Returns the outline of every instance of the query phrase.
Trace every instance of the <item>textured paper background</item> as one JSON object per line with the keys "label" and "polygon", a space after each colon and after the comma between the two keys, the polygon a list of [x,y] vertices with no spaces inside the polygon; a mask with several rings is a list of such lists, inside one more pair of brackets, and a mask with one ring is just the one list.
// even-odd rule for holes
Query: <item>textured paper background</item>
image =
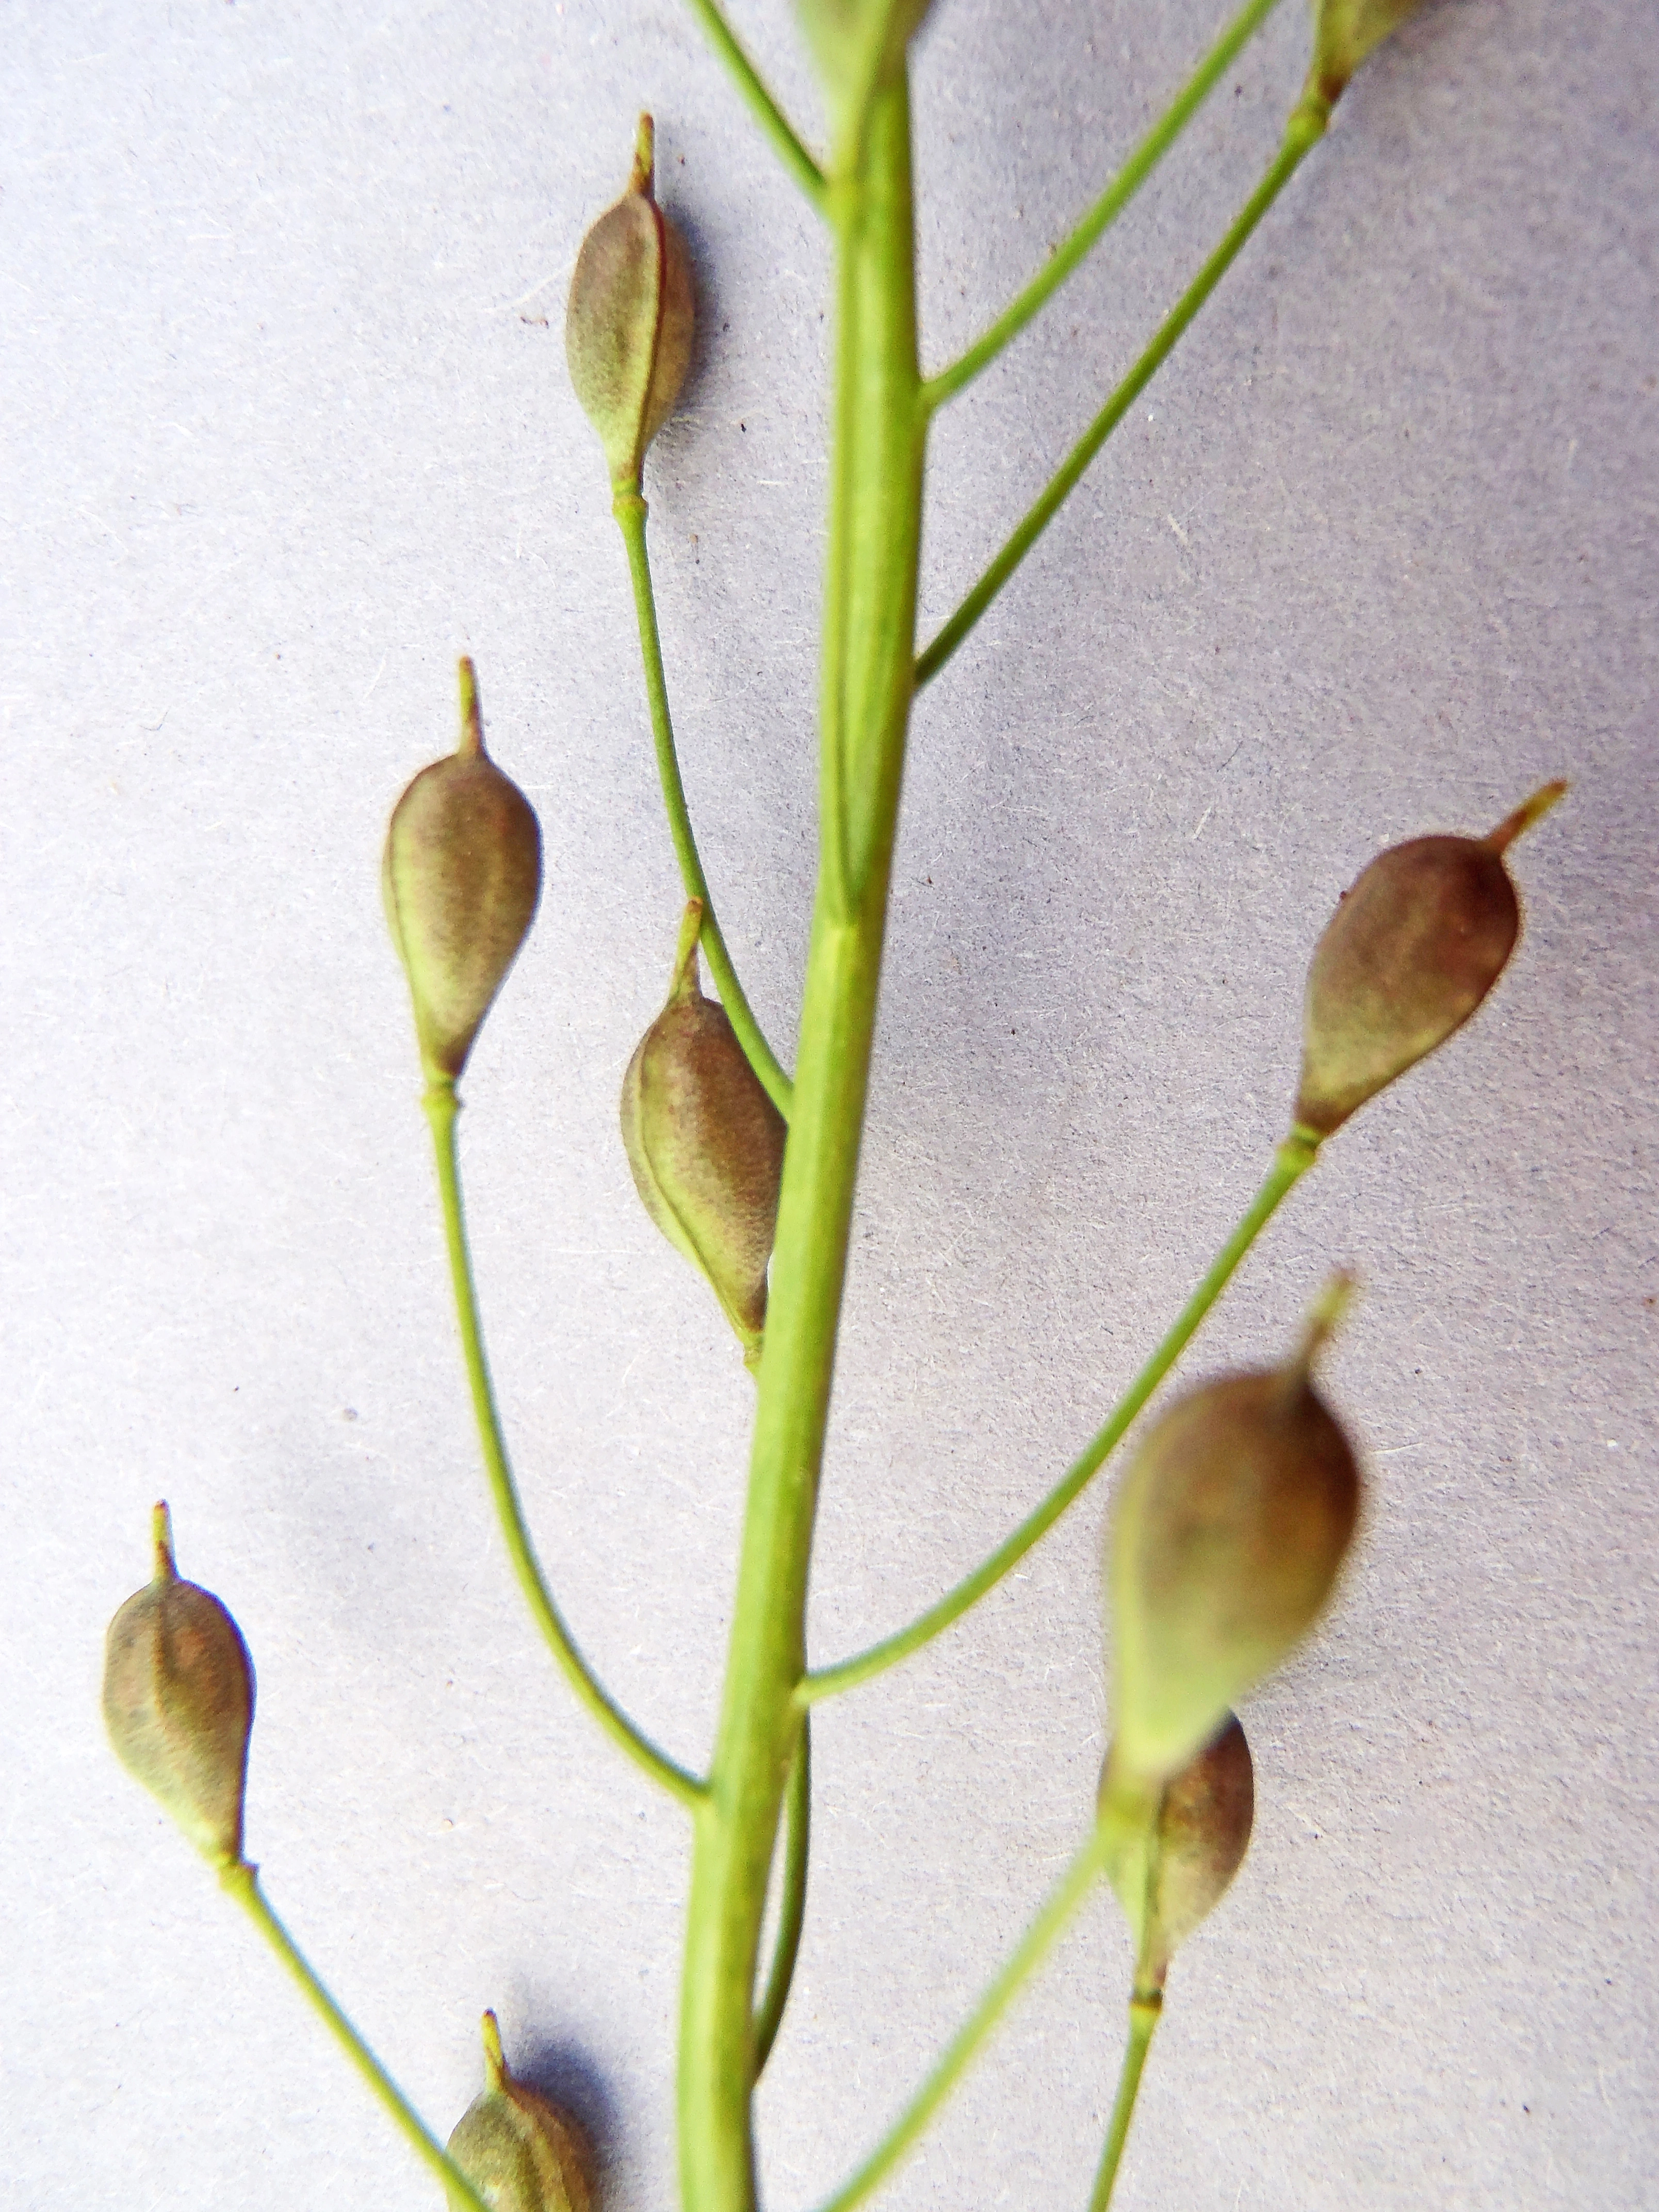
{"label": "textured paper background", "polygon": [[[453,741],[453,659],[477,653],[492,745],[541,810],[549,885],[541,922],[476,1054],[464,1146],[492,1352],[530,1511],[574,1623],[609,1683],[678,1753],[707,1744],[731,1589],[750,1387],[710,1305],[639,1211],[613,1130],[622,1069],[660,997],[678,896],[659,816],[627,597],[597,454],[562,368],[562,293],[581,230],[621,185],[635,109],[654,107],[665,193],[696,258],[702,337],[685,406],[653,456],[655,557],[688,781],[727,927],[763,1018],[787,1053],[812,860],[814,651],[823,487],[824,251],[687,19],[672,4],[179,0],[13,7],[0,161],[4,270],[5,1898],[0,2202],[30,2211],[431,2204],[435,2194],[210,1880],[106,1752],[96,1717],[103,1625],[143,1576],[151,1500],[173,1500],[183,1570],[220,1592],[259,1670],[248,1844],[275,1903],[432,2122],[447,2131],[478,2084],[475,2022],[499,2008],[512,2051],[600,2130],[617,2212],[672,2202],[672,2046],[685,1826],[601,1741],[554,1679],[510,1583],[482,1494],[446,1292],[402,980],[384,939],[375,878],[385,815],[404,779]],[[1179,1963],[1121,2194],[1124,2212],[1315,2212],[1345,2204],[1624,2212],[1659,2195],[1655,2140],[1655,1456],[1656,78],[1651,10],[1606,0],[1437,0],[1364,75],[1333,132],[996,611],[917,714],[836,1419],[822,1514],[812,1646],[829,1657],[909,1618],[1033,1502],[1129,1376],[1253,1188],[1285,1116],[1307,950],[1339,891],[1380,845],[1432,827],[1483,830],[1547,774],[1569,773],[1572,803],[1520,849],[1526,941],[1479,1024],[1332,1146],[1217,1316],[1195,1370],[1273,1356],[1324,1271],[1358,1269],[1365,1299],[1332,1364],[1332,1388],[1364,1441],[1369,1524],[1339,1614],[1299,1663],[1251,1703],[1261,1809],[1233,1899]],[[882,2125],[1012,1940],[1080,1832],[1103,1745],[1096,1492],[964,1626],[882,1686],[824,1711],[811,1920],[786,2032],[760,2100],[768,2203],[818,2199]],[[941,0],[916,75],[927,359],[941,362],[1043,256],[1215,27],[1206,0]],[[1254,181],[1301,68],[1304,24],[1293,3],[1233,74],[1166,169],[1035,333],[939,425],[925,556],[930,629],[982,563]],[[1125,1945],[1103,1902],[883,2201],[896,2207],[1081,2204],[1119,2045]],[[813,94],[781,5],[739,11],[741,27],[799,114]]]}

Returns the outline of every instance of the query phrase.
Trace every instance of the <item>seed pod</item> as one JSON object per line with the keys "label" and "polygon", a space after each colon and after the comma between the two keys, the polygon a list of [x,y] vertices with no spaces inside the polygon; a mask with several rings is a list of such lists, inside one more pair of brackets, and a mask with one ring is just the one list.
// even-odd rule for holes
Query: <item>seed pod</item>
{"label": "seed pod", "polygon": [[824,79],[837,100],[856,99],[896,64],[927,14],[932,0],[797,0],[804,29]]}
{"label": "seed pod", "polygon": [[[1158,1790],[1148,1845],[1137,1849],[1130,1837],[1116,1838],[1107,1869],[1129,1923],[1137,1949],[1137,1989],[1161,1988],[1175,1950],[1219,1902],[1245,1856],[1254,1820],[1254,1768],[1243,1729],[1231,1711],[1218,1733]],[[1109,1753],[1102,1772],[1099,1791],[1100,1816],[1111,1827],[1113,1763]]]}
{"label": "seed pod", "polygon": [[454,1082],[462,1071],[483,1020],[523,943],[536,910],[541,883],[541,846],[538,817],[520,789],[485,756],[474,664],[465,657],[459,663],[463,730],[457,751],[422,770],[405,789],[391,817],[383,860],[382,886],[390,931],[409,979],[422,1063],[429,1083]]}
{"label": "seed pod", "polygon": [[192,1842],[217,1865],[230,1866],[240,1862],[246,1771],[254,1699],[254,1678],[248,1652],[234,1620],[216,1596],[176,1575],[167,1506],[163,1502],[153,1512],[155,1577],[119,1608],[107,1632],[102,1707],[112,1745],[124,1765],[157,1799]]}
{"label": "seed pod", "polygon": [[767,1270],[774,1239],[787,1126],[753,1072],[722,1006],[702,994],[696,955],[702,902],[687,904],[668,1000],[633,1054],[625,1076],[621,1101],[621,1131],[636,1187],[652,1219],[708,1280],[744,1346],[747,1364],[757,1365],[766,1308]]}
{"label": "seed pod", "polygon": [[636,490],[646,450],[673,409],[690,362],[695,332],[695,305],[690,258],[681,233],[654,202],[654,128],[650,115],[641,115],[629,187],[586,233],[578,256],[568,302],[566,335],[568,364],[577,398],[601,438],[613,486]]}
{"label": "seed pod", "polygon": [[1320,1138],[1337,1129],[1359,1106],[1446,1039],[1472,1015],[1501,974],[1519,935],[1518,902],[1502,857],[1510,842],[1553,806],[1568,787],[1559,781],[1545,785],[1485,839],[1444,836],[1416,839],[1379,854],[1344,896],[1313,954],[1305,993],[1304,1059],[1295,1118]]}
{"label": "seed pod", "polygon": [[1308,86],[1328,105],[1334,105],[1369,53],[1406,20],[1420,5],[1420,0],[1315,0],[1314,51]]}
{"label": "seed pod", "polygon": [[[487,2010],[482,2022],[487,2086],[456,2125],[447,2143],[450,2156],[495,2212],[591,2212],[595,2195],[595,2166],[591,2143],[578,2124],[545,2098],[514,2080],[504,2060],[496,2016]],[[459,2212],[464,2202],[453,2190],[448,2191],[452,2212]]]}
{"label": "seed pod", "polygon": [[1118,1496],[1109,1567],[1115,1650],[1116,1753],[1129,1773],[1153,1779],[1174,1776],[1214,1733],[1240,1697],[1289,1654],[1322,1613],[1356,1523],[1361,1486],[1354,1455],[1342,1431],[1311,1385],[1311,1363],[1347,1296],[1347,1280],[1339,1277],[1312,1316],[1301,1349],[1287,1368],[1228,1376],[1195,1389],[1165,1413],[1141,1445]]}

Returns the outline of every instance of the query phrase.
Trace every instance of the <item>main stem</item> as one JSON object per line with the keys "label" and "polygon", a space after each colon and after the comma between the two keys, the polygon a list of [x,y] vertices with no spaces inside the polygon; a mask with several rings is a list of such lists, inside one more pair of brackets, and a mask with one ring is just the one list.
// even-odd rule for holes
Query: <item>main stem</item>
{"label": "main stem", "polygon": [[744,1529],[721,1711],[707,1795],[697,1806],[681,2013],[678,2094],[680,2174],[685,2212],[752,2212],[757,2195],[750,2111],[756,2060],[754,1994],[758,1944],[784,1788],[804,1716],[795,1696],[804,1674],[807,1574],[865,1106],[912,679],[925,420],[916,361],[908,90],[902,66],[878,88],[831,167],[829,202],[836,248],[838,310],[835,446],[825,594],[821,858],[770,1289]]}

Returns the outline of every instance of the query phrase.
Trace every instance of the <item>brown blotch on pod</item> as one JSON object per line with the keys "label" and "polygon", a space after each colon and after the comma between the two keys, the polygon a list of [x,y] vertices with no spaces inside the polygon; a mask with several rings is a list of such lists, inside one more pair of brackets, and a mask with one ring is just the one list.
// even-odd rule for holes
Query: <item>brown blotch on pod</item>
{"label": "brown blotch on pod", "polygon": [[462,730],[458,750],[422,770],[405,789],[391,817],[383,859],[382,887],[389,928],[409,980],[422,1063],[429,1082],[453,1082],[459,1077],[486,1014],[520,948],[534,915],[541,885],[541,838],[537,817],[523,794],[484,753],[475,667],[465,657],[459,663]]}
{"label": "brown blotch on pod", "polygon": [[654,198],[654,131],[650,115],[641,115],[629,187],[588,230],[580,250],[568,295],[566,321],[567,360],[575,395],[601,439],[613,487],[636,489],[646,450],[672,412],[690,366],[695,337],[695,301],[690,258],[681,234]]}
{"label": "brown blotch on pod", "polygon": [[687,905],[668,1000],[637,1047],[626,1072],[621,1099],[621,1131],[636,1188],[652,1220],[708,1279],[744,1348],[747,1364],[758,1362],[767,1301],[767,1269],[773,1245],[787,1127],[750,1066],[724,1009],[702,993],[696,954],[702,903],[695,899]]}
{"label": "brown blotch on pod", "polygon": [[246,1774],[255,1692],[252,1662],[236,1623],[216,1596],[176,1574],[167,1506],[158,1503],[152,1517],[155,1570],[152,1582],[120,1607],[107,1631],[102,1702],[110,1741],[122,1763],[153,1794],[191,1842],[218,1866],[235,1865],[241,1858]]}
{"label": "brown blotch on pod", "polygon": [[1304,1056],[1295,1119],[1321,1139],[1332,1133],[1364,1103],[1451,1036],[1475,1012],[1501,974],[1519,937],[1521,909],[1503,858],[1510,844],[1559,800],[1568,787],[1558,781],[1544,786],[1485,839],[1428,836],[1387,850],[1369,865],[1343,898],[1314,952],[1305,991]]}
{"label": "brown blotch on pod", "polygon": [[1356,1458],[1342,1429],[1312,1385],[1312,1361],[1347,1296],[1347,1279],[1339,1277],[1312,1316],[1301,1350],[1286,1367],[1227,1376],[1194,1389],[1167,1411],[1141,1443],[1119,1493],[1113,1520],[1109,1565],[1117,1758],[1132,1775],[1156,1780],[1173,1777],[1213,1734],[1242,1696],[1288,1655],[1322,1613],[1356,1524],[1362,1491]]}
{"label": "brown blotch on pod", "polygon": [[[1106,1868],[1130,1926],[1137,1952],[1136,1992],[1161,1990],[1174,1952],[1220,1902],[1245,1856],[1254,1823],[1254,1769],[1245,1734],[1236,1716],[1230,1712],[1220,1729],[1188,1763],[1166,1781],[1157,1795],[1149,1838],[1118,1838]],[[1110,1832],[1113,1767],[1109,1753],[1100,1778],[1099,1810]]]}
{"label": "brown blotch on pod", "polygon": [[[548,2099],[515,2079],[506,2063],[495,2013],[484,2013],[482,2026],[487,2085],[456,2125],[447,2144],[450,2157],[495,2212],[591,2212],[596,2200],[596,2164],[592,2145],[581,2125]],[[453,2188],[448,2192],[452,2212],[461,2212],[465,2202]]]}

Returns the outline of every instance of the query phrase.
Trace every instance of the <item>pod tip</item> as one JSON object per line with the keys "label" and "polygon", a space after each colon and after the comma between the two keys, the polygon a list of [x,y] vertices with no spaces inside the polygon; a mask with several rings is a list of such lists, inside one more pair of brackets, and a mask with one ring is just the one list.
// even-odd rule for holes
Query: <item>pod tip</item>
{"label": "pod tip", "polygon": [[1357,1295],[1356,1277],[1346,1269],[1339,1269],[1328,1279],[1309,1311],[1296,1365],[1297,1372],[1305,1379],[1322,1350],[1340,1324]]}
{"label": "pod tip", "polygon": [[475,665],[471,656],[462,656],[459,662],[459,682],[461,734],[458,751],[465,757],[481,757],[484,752],[481,709]]}
{"label": "pod tip", "polygon": [[629,185],[629,191],[641,193],[648,198],[653,197],[654,179],[654,127],[653,117],[647,112],[641,112],[638,123],[635,146]]}
{"label": "pod tip", "polygon": [[171,1580],[177,1577],[169,1505],[163,1500],[155,1504],[152,1513],[152,1539],[155,1553],[155,1580]]}
{"label": "pod tip", "polygon": [[1566,795],[1570,787],[1566,779],[1554,779],[1540,787],[1490,833],[1483,842],[1493,854],[1502,854],[1516,839],[1535,824]]}
{"label": "pod tip", "polygon": [[705,910],[702,900],[694,897],[686,902],[678,937],[669,994],[670,1004],[702,994],[697,955]]}

